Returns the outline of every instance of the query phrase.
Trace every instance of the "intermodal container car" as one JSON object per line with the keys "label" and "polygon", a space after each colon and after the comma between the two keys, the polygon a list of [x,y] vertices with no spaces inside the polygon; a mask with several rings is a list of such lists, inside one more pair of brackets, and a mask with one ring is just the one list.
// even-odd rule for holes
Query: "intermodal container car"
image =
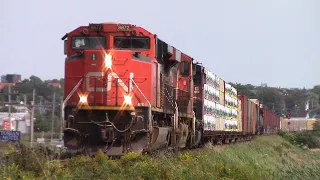
{"label": "intermodal container car", "polygon": [[289,130],[288,127],[288,119],[284,118],[281,118],[280,122],[281,120],[281,125],[280,129],[288,131]]}
{"label": "intermodal container car", "polygon": [[219,82],[220,88],[219,87],[220,91],[221,92],[225,93],[225,81],[221,78],[219,78]]}
{"label": "intermodal container car", "polygon": [[246,131],[250,134],[254,134],[256,133],[256,129],[257,115],[258,117],[257,112],[258,106],[252,101],[248,99],[248,131]]}
{"label": "intermodal container car", "polygon": [[302,131],[307,130],[307,120],[305,119],[290,119],[288,125],[289,132],[290,131]]}
{"label": "intermodal container car", "polygon": [[307,130],[313,130],[313,127],[315,123],[316,122],[320,120],[310,119],[308,119],[306,125],[307,123],[306,127],[307,125]]}
{"label": "intermodal container car", "polygon": [[247,97],[242,94],[238,94],[238,98],[239,98],[241,102],[242,118],[242,134],[245,135],[247,134],[248,128],[248,104]]}
{"label": "intermodal container car", "polygon": [[272,133],[276,133],[279,128],[280,130],[280,118],[277,114],[270,110],[267,106],[263,106],[262,110],[263,122],[263,133],[268,133],[266,134]]}
{"label": "intermodal container car", "polygon": [[260,104],[261,104],[258,99],[248,99],[251,101],[256,104],[256,111],[255,109],[256,113],[256,132],[254,133],[259,134],[262,132],[263,126],[263,119],[260,113]]}
{"label": "intermodal container car", "polygon": [[239,94],[238,97],[241,101],[242,119],[242,134],[245,135],[250,135],[255,134],[256,128],[256,123],[257,109],[256,111],[257,106],[254,105],[256,104],[249,100],[248,99],[245,95],[241,94]]}
{"label": "intermodal container car", "polygon": [[243,125],[242,114],[243,114],[242,111],[242,105],[240,104],[242,104],[240,99],[238,97],[238,131],[241,132],[242,132],[242,127],[243,129],[242,123]]}

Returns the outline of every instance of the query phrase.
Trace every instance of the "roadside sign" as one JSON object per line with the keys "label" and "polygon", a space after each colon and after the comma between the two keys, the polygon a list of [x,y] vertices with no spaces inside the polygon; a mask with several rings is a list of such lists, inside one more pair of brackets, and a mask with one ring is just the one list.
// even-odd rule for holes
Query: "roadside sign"
{"label": "roadside sign", "polygon": [[4,130],[9,130],[9,121],[8,120],[4,120],[3,122],[3,126]]}
{"label": "roadside sign", "polygon": [[5,142],[12,141],[20,141],[21,134],[20,131],[16,131],[4,130],[0,130],[0,141],[7,141]]}
{"label": "roadside sign", "polygon": [[37,138],[37,143],[45,143],[45,138]]}

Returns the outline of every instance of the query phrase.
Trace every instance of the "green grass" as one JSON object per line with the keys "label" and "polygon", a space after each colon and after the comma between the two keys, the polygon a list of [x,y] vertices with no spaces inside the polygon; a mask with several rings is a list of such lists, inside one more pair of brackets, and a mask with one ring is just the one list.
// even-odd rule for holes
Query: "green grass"
{"label": "green grass", "polygon": [[320,131],[308,131],[292,132],[284,131],[282,130],[277,133],[291,143],[297,145],[301,147],[314,148],[320,148]]}
{"label": "green grass", "polygon": [[[4,178],[11,177],[11,179],[115,179],[219,179],[224,179],[255,180],[264,179],[268,180],[277,179],[286,180],[284,179],[296,180],[294,179],[312,180],[320,178],[320,152],[313,152],[308,149],[299,148],[280,136],[264,136],[256,138],[250,142],[219,147],[208,147],[202,150],[176,154],[170,156],[150,157],[134,154],[128,154],[117,161],[111,160],[99,152],[94,159],[86,157],[78,157],[68,160],[66,166],[62,167],[59,161],[47,161],[41,150],[33,153],[26,149],[22,154],[12,153],[8,155],[8,165],[0,167],[0,172]],[[28,156],[23,155],[28,153]]]}

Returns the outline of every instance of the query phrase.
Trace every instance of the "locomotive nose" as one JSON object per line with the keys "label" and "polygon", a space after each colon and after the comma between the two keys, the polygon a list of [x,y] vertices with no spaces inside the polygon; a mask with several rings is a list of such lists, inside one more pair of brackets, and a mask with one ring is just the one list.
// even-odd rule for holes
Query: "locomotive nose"
{"label": "locomotive nose", "polygon": [[[85,53],[85,64],[87,65],[86,68],[88,70],[98,68],[100,67],[99,71],[100,70],[104,70],[105,71],[113,68],[113,56],[111,52],[107,52],[103,51],[103,52],[95,50],[87,50]],[[95,69],[97,70],[99,69]]]}

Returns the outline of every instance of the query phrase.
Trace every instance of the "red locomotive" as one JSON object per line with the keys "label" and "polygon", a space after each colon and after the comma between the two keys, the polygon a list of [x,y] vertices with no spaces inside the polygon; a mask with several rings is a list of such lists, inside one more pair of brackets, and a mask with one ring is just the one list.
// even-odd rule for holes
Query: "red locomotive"
{"label": "red locomotive", "polygon": [[197,147],[207,141],[218,143],[241,140],[253,136],[255,131],[248,135],[242,132],[242,127],[248,127],[243,122],[241,102],[238,97],[237,90],[196,62],[190,57],[162,40],[156,35],[141,27],[129,24],[111,23],[102,23],[79,27],[64,36],[64,54],[67,56],[65,60],[65,100],[63,105],[64,115],[64,137],[65,146],[73,153],[94,153],[99,149],[104,151],[108,155],[123,155],[129,152],[149,152],[160,149],[176,149]]}

